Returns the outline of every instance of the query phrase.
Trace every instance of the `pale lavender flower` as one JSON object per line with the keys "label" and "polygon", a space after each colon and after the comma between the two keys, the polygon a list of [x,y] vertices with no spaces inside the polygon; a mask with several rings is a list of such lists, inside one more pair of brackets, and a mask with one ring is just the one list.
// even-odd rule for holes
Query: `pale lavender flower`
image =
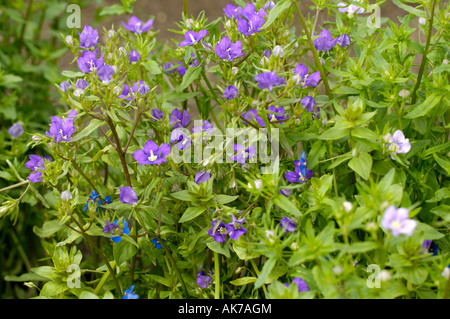
{"label": "pale lavender flower", "polygon": [[163,111],[159,110],[158,108],[154,108],[153,110],[152,108],[151,115],[151,119],[152,121],[156,121],[161,120],[164,116],[164,115]]}
{"label": "pale lavender flower", "polygon": [[84,91],[88,86],[89,85],[87,81],[83,79],[78,79],[76,83],[76,88],[79,89],[83,90]]}
{"label": "pale lavender flower", "polygon": [[202,125],[200,126],[196,126],[197,121],[194,121],[194,128],[193,126],[192,132],[197,134],[201,134],[205,133],[209,135],[212,135],[214,131],[214,127],[213,126],[210,122],[206,120],[203,120],[201,121]]}
{"label": "pale lavender flower", "polygon": [[197,172],[194,178],[194,182],[199,185],[200,185],[200,183],[206,182],[211,176],[211,174],[209,172],[205,171],[201,171]]}
{"label": "pale lavender flower", "polygon": [[163,65],[163,68],[167,74],[171,74],[175,73],[176,70],[172,67],[174,67],[173,63],[169,62],[168,62]]}
{"label": "pale lavender flower", "polygon": [[80,48],[90,49],[96,46],[98,42],[99,37],[98,32],[97,30],[88,25],[86,25],[81,33],[79,33],[80,41]]}
{"label": "pale lavender flower", "polygon": [[149,31],[153,26],[153,20],[149,19],[145,24],[139,19],[135,16],[132,16],[127,24],[122,21],[123,26],[128,30],[139,34]]}
{"label": "pale lavender flower", "polygon": [[350,45],[351,44],[351,40],[349,35],[347,34],[341,34],[337,39],[337,44],[344,48]]}
{"label": "pale lavender flower", "polygon": [[8,130],[8,135],[9,133],[10,137],[14,139],[19,137],[24,133],[24,129],[22,125],[18,123],[14,123]]}
{"label": "pale lavender flower", "polygon": [[243,121],[246,126],[248,121],[248,123],[255,123],[255,122],[261,126],[261,127],[265,127],[265,125],[264,121],[261,116],[259,116],[258,112],[256,109],[252,109],[247,112],[242,114],[242,117],[247,121]]}
{"label": "pale lavender flower", "polygon": [[308,112],[312,112],[314,107],[316,106],[316,102],[314,98],[311,96],[306,96],[301,99],[301,104],[303,105],[304,109],[308,111]]}
{"label": "pale lavender flower", "polygon": [[354,14],[352,13],[360,14],[365,12],[364,8],[351,4],[349,5],[345,3],[338,3],[338,11],[342,13],[347,12],[350,17]]}
{"label": "pale lavender flower", "polygon": [[287,197],[291,196],[292,192],[291,189],[281,189],[280,188],[279,193],[282,195]]}
{"label": "pale lavender flower", "polygon": [[130,63],[136,63],[141,57],[139,53],[135,50],[132,50],[129,55],[129,59]]}
{"label": "pale lavender flower", "polygon": [[411,148],[411,143],[410,145],[409,139],[406,138],[401,130],[396,130],[392,136],[391,140],[390,141],[389,149],[393,154],[402,153],[407,153],[409,152]]}
{"label": "pale lavender flower", "polygon": [[127,186],[125,187],[119,187],[120,191],[120,201],[125,204],[133,205],[137,204],[138,200],[138,198],[135,192],[131,186]]}
{"label": "pale lavender flower", "polygon": [[395,206],[391,205],[385,210],[381,225],[383,228],[391,230],[392,234],[395,236],[402,234],[406,234],[407,236],[411,236],[413,232],[417,225],[416,220],[408,219],[409,215],[409,211],[405,208],[400,208],[396,209]]}
{"label": "pale lavender flower", "polygon": [[200,30],[198,33],[193,31],[187,31],[185,34],[185,40],[179,43],[178,46],[181,47],[192,45],[198,42],[207,35],[207,30]]}
{"label": "pale lavender flower", "polygon": [[225,88],[223,95],[227,100],[231,100],[239,96],[238,94],[238,90],[234,85],[230,85]]}
{"label": "pale lavender flower", "polygon": [[65,93],[67,93],[68,89],[72,88],[71,87],[71,85],[69,81],[65,81],[61,82],[59,87],[61,88],[59,89]]}
{"label": "pale lavender flower", "polygon": [[291,219],[287,217],[283,217],[280,221],[280,228],[286,233],[295,231],[297,226]]}
{"label": "pale lavender flower", "polygon": [[278,108],[272,105],[270,105],[267,110],[274,113],[268,114],[268,118],[270,122],[280,122],[280,124],[283,124],[285,120],[289,118],[288,116],[285,116],[285,110],[283,106],[281,106]]}
{"label": "pale lavender flower", "polygon": [[242,44],[240,40],[234,43],[231,43],[231,41],[229,37],[225,36],[216,44],[215,51],[217,55],[220,59],[224,59],[230,61],[234,60],[235,58],[243,55],[242,48]]}
{"label": "pale lavender flower", "polygon": [[246,233],[247,232],[246,228],[243,227],[242,224],[245,220],[245,218],[240,219],[236,219],[234,215],[232,215],[232,222],[225,225],[227,232],[229,235],[231,239],[236,240],[242,235]]}
{"label": "pale lavender flower", "polygon": [[141,80],[140,80],[136,82],[135,82],[132,88],[132,93],[136,94],[136,92],[143,96],[150,92],[150,89],[148,85]]}
{"label": "pale lavender flower", "polygon": [[337,39],[334,39],[329,31],[325,29],[319,34],[320,37],[315,39],[314,41],[314,45],[316,49],[317,50],[324,51],[328,51],[333,47],[336,45]]}
{"label": "pale lavender flower", "polygon": [[102,52],[101,55],[98,59],[97,56],[97,48],[93,51],[83,51],[81,55],[77,60],[77,63],[80,69],[83,73],[87,73],[94,72],[100,68],[104,65],[103,54]]}
{"label": "pale lavender flower", "polygon": [[174,128],[178,128],[185,127],[189,124],[191,119],[190,116],[186,110],[183,110],[182,114],[178,109],[174,109],[171,114],[169,118],[169,125],[171,125],[173,129]]}
{"label": "pale lavender flower", "polygon": [[134,159],[141,165],[149,164],[150,165],[158,165],[164,162],[167,162],[166,155],[167,157],[170,153],[171,148],[169,144],[164,143],[159,146],[152,140],[148,140],[145,145],[144,148],[137,151],[133,153]]}
{"label": "pale lavender flower", "polygon": [[192,139],[180,128],[175,128],[172,132],[170,138],[170,143],[174,144],[176,145],[178,149],[183,150],[189,147],[192,143]]}
{"label": "pale lavender flower", "polygon": [[98,70],[97,74],[99,78],[103,83],[107,84],[111,81],[114,74],[114,68],[111,66],[105,64]]}
{"label": "pale lavender flower", "polygon": [[258,82],[258,86],[261,90],[266,89],[270,92],[272,91],[273,87],[286,84],[286,80],[282,77],[278,77],[276,73],[277,72],[263,72],[265,73],[257,74],[254,78],[254,80]]}

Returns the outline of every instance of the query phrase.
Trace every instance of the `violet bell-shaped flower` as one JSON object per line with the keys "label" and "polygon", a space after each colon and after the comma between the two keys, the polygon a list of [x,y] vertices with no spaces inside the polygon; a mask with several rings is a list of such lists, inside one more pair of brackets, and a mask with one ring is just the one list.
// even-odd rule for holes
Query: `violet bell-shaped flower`
{"label": "violet bell-shaped flower", "polygon": [[264,121],[261,116],[259,116],[258,112],[256,109],[252,109],[242,114],[243,119],[245,119],[244,122],[245,125],[249,124],[247,123],[254,124],[255,124],[255,122],[262,127],[265,127],[265,125]]}
{"label": "violet bell-shaped flower", "polygon": [[405,208],[400,208],[396,209],[395,206],[391,205],[385,210],[381,224],[382,227],[391,231],[393,236],[397,236],[401,234],[404,234],[408,236],[411,236],[413,232],[417,225],[416,220],[408,219],[409,215],[409,211]]}
{"label": "violet bell-shaped flower", "polygon": [[149,31],[153,26],[153,20],[149,19],[145,24],[139,19],[135,16],[132,16],[129,20],[128,24],[127,24],[122,21],[122,25],[128,30],[135,33],[140,34]]}
{"label": "violet bell-shaped flower", "polygon": [[213,220],[212,222],[212,226],[208,231],[208,235],[209,235],[217,242],[221,243],[226,241],[226,235],[228,231],[225,224],[221,221],[217,226],[217,220]]}
{"label": "violet bell-shaped flower", "polygon": [[190,116],[186,110],[181,111],[177,109],[174,109],[170,115],[169,120],[169,125],[171,125],[173,129],[174,128],[178,128],[185,127],[189,124],[191,119]]}
{"label": "violet bell-shaped flower", "polygon": [[187,31],[184,36],[185,36],[185,40],[183,41],[178,44],[179,47],[183,47],[191,45],[198,43],[201,39],[205,37],[207,33],[207,30],[200,30],[198,33],[193,31]]}
{"label": "violet bell-shaped flower", "polygon": [[231,19],[237,19],[240,15],[241,17],[242,11],[243,9],[239,6],[237,6],[237,7],[230,3],[226,5],[226,6],[223,10],[226,16]]}
{"label": "violet bell-shaped flower", "polygon": [[179,150],[183,150],[186,149],[191,146],[192,143],[192,139],[184,132],[182,128],[177,128],[172,131],[170,138],[170,143],[175,144]]}
{"label": "violet bell-shaped flower", "polygon": [[329,31],[329,30],[324,29],[326,30],[321,31],[319,35],[320,37],[315,39],[314,41],[314,45],[316,49],[316,50],[323,51],[329,51],[330,49],[336,45],[337,39],[334,39]]}
{"label": "violet bell-shaped flower", "polygon": [[202,288],[206,288],[211,285],[212,281],[212,280],[211,276],[207,275],[204,271],[199,271],[197,275],[197,279],[196,281],[198,285]]}
{"label": "violet bell-shaped flower", "polygon": [[103,83],[107,84],[111,81],[114,74],[114,68],[111,66],[105,64],[98,70],[97,75],[102,82]]}
{"label": "violet bell-shaped flower", "polygon": [[277,72],[263,72],[265,73],[258,74],[254,77],[254,81],[258,82],[258,87],[262,90],[266,89],[270,92],[272,91],[273,87],[274,87],[286,84],[286,80],[282,77],[278,77],[276,73]]}
{"label": "violet bell-shaped flower", "polygon": [[285,115],[285,110],[283,106],[281,106],[278,108],[273,105],[271,105],[268,107],[268,111],[273,112],[268,114],[268,118],[270,122],[280,122],[280,124],[284,124],[284,120],[286,120],[290,117],[286,116]]}
{"label": "violet bell-shaped flower", "polygon": [[51,121],[50,130],[46,132],[46,135],[53,138],[55,143],[63,141],[70,141],[72,135],[76,130],[74,124],[75,117],[77,116],[77,110],[72,110],[68,115],[68,117],[63,119],[58,117],[52,116]]}
{"label": "violet bell-shaped flower", "polygon": [[230,156],[230,158],[242,164],[243,165],[246,161],[251,159],[256,153],[256,147],[253,145],[251,145],[247,148],[239,144],[234,144],[234,148],[235,156]]}
{"label": "violet bell-shaped flower", "polygon": [[88,25],[86,25],[81,33],[79,33],[80,43],[80,48],[89,49],[95,47],[98,43],[99,36],[97,30]]}
{"label": "violet bell-shaped flower", "polygon": [[307,165],[305,152],[303,150],[300,160],[295,160],[294,163],[295,168],[294,172],[290,171],[286,173],[285,172],[285,177],[289,182],[294,183],[304,183],[307,179],[311,178],[313,174],[311,170],[307,169]]}
{"label": "violet bell-shaped flower", "polygon": [[245,220],[245,218],[240,219],[236,219],[234,215],[232,215],[232,222],[225,225],[227,232],[229,235],[231,239],[236,240],[242,235],[246,233],[247,232],[246,228],[243,227],[242,224]]}
{"label": "violet bell-shaped flower", "polygon": [[80,57],[78,57],[77,62],[78,66],[83,73],[87,73],[94,72],[100,68],[104,65],[103,54],[102,52],[101,55],[98,59],[97,56],[97,48],[93,51],[84,51],[82,52]]}
{"label": "violet bell-shaped flower", "polygon": [[242,44],[240,40],[234,43],[231,43],[231,41],[229,37],[225,36],[216,44],[215,51],[218,57],[225,60],[232,61],[237,57],[241,56],[245,53],[242,52]]}
{"label": "violet bell-shaped flower", "polygon": [[27,168],[32,170],[32,174],[31,172],[28,178],[30,180],[29,181],[33,183],[42,182],[41,178],[42,176],[42,171],[45,170],[45,159],[42,157],[38,155],[29,155],[30,160],[26,162],[24,166]]}
{"label": "violet bell-shaped flower", "polygon": [[8,134],[9,134],[11,138],[15,139],[20,137],[24,132],[24,130],[23,126],[19,123],[14,123],[8,130]]}
{"label": "violet bell-shaped flower", "polygon": [[211,175],[208,171],[201,171],[197,172],[194,178],[194,182],[199,185],[204,182],[205,182],[210,179]]}
{"label": "violet bell-shaped flower", "polygon": [[138,200],[138,198],[135,192],[131,186],[128,186],[124,187],[119,187],[120,193],[120,201],[125,204],[128,204],[133,206],[137,204]]}
{"label": "violet bell-shaped flower", "polygon": [[239,96],[238,93],[238,89],[233,85],[229,85],[231,86],[227,86],[224,91],[223,96],[225,99],[230,100],[234,99]]}

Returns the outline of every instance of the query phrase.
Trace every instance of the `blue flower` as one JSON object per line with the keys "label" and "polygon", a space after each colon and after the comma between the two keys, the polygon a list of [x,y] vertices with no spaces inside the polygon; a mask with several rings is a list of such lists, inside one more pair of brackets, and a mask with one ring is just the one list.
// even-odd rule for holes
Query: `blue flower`
{"label": "blue flower", "polygon": [[[157,238],[153,238],[152,241],[152,242],[155,246],[156,249],[164,248],[163,247],[162,245]],[[165,242],[165,240],[162,241]]]}
{"label": "blue flower", "polygon": [[133,285],[129,287],[131,288],[126,290],[125,289],[124,297],[123,295],[122,299],[139,299],[139,296],[133,292],[135,286]]}
{"label": "blue flower", "polygon": [[106,196],[104,199],[105,203],[103,203],[99,197],[99,194],[94,190],[93,190],[86,203],[84,207],[84,211],[86,212],[89,208],[89,204],[90,202],[98,204],[97,205],[96,211],[98,214],[99,210],[99,206],[104,212],[104,208],[100,206],[103,205],[109,204],[113,201],[111,201],[111,196]]}
{"label": "blue flower", "polygon": [[114,232],[120,236],[115,236],[110,238],[116,243],[122,241],[122,235],[124,234],[129,235],[130,233],[130,231],[128,227],[128,222],[126,221],[124,221],[119,224],[117,219],[112,223],[117,225],[117,227],[114,227]]}

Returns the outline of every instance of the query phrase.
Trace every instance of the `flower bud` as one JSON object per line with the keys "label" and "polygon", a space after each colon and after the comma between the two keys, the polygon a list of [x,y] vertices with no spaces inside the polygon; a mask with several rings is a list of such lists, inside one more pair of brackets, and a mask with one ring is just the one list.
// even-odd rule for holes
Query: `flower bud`
{"label": "flower bud", "polygon": [[226,24],[225,22],[225,27],[228,29],[232,28],[231,27],[231,21],[229,20],[227,20]]}
{"label": "flower bud", "polygon": [[334,266],[333,269],[333,273],[337,275],[342,274],[343,272],[343,268],[340,266]]}
{"label": "flower bud", "polygon": [[344,209],[347,213],[351,211],[353,209],[353,205],[352,203],[348,201],[344,201],[343,203]]}
{"label": "flower bud", "polygon": [[387,281],[389,281],[391,279],[391,275],[389,271],[385,270],[382,270],[379,274],[379,279],[384,282]]}
{"label": "flower bud", "polygon": [[420,18],[418,20],[419,24],[424,25],[426,25],[427,21],[427,19],[422,17],[418,17]]}
{"label": "flower bud", "polygon": [[399,93],[398,95],[402,98],[404,99],[410,95],[410,91],[405,89],[402,89]]}
{"label": "flower bud", "polygon": [[83,94],[84,90],[79,88],[77,88],[73,91],[73,95],[78,98]]}
{"label": "flower bud", "polygon": [[66,42],[68,46],[72,46],[73,44],[73,39],[71,35],[67,35],[65,38],[65,42]]}
{"label": "flower bud", "polygon": [[232,75],[236,75],[238,73],[239,69],[238,67],[232,67],[231,71]]}
{"label": "flower bud", "polygon": [[450,278],[450,267],[448,266],[442,271],[441,275],[446,279],[449,280]]}
{"label": "flower bud", "polygon": [[194,27],[194,23],[193,19],[189,19],[191,18],[187,19],[186,18],[185,24],[186,22],[186,26],[190,29],[192,29]]}
{"label": "flower bud", "polygon": [[282,47],[278,45],[273,49],[273,55],[276,57],[283,57],[284,55],[284,51]]}
{"label": "flower bud", "polygon": [[116,31],[111,29],[109,31],[108,29],[107,35],[110,39],[114,38],[116,34]]}
{"label": "flower bud", "polygon": [[35,143],[37,143],[41,141],[41,137],[38,135],[33,135],[32,137],[32,141]]}
{"label": "flower bud", "polygon": [[66,190],[62,192],[60,196],[63,201],[68,201],[72,199],[73,197],[70,191]]}
{"label": "flower bud", "polygon": [[450,62],[449,61],[448,59],[444,59],[442,63],[442,64],[446,65]]}
{"label": "flower bud", "polygon": [[382,137],[382,138],[385,143],[391,143],[392,141],[392,137],[390,133],[387,134]]}
{"label": "flower bud", "polygon": [[260,190],[262,187],[262,180],[260,179],[258,179],[254,181],[255,187],[256,189]]}
{"label": "flower bud", "polygon": [[120,47],[119,50],[119,56],[127,56],[127,52],[125,48],[124,47]]}

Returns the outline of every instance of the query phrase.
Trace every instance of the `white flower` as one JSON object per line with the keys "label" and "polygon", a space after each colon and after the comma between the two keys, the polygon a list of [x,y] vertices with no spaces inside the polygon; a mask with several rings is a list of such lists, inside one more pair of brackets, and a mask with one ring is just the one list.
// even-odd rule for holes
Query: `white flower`
{"label": "white flower", "polygon": [[113,38],[116,34],[116,31],[115,31],[111,29],[112,30],[108,30],[107,34],[109,38]]}
{"label": "white flower", "polygon": [[427,21],[427,19],[422,17],[418,17],[420,18],[418,20],[419,24],[424,25],[426,25]]}
{"label": "white flower", "polygon": [[387,281],[389,281],[391,279],[391,275],[389,271],[385,270],[382,270],[379,274],[379,279],[384,282]]}
{"label": "white flower", "polygon": [[70,46],[74,45],[73,44],[73,39],[71,35],[67,35],[65,38],[65,42]]}
{"label": "white flower", "polygon": [[274,47],[273,51],[273,55],[276,57],[282,57],[284,56],[284,52],[282,47],[278,45]]}
{"label": "white flower", "polygon": [[441,274],[445,279],[449,280],[450,278],[450,265],[446,267]]}
{"label": "white flower", "polygon": [[71,195],[70,191],[66,190],[62,192],[60,196],[63,201],[67,201],[73,198],[72,193]]}
{"label": "white flower", "polygon": [[257,179],[256,181],[255,179],[254,185],[255,183],[255,188],[259,190],[260,189],[262,188],[262,181],[261,179]]}
{"label": "white flower", "polygon": [[347,213],[351,211],[353,209],[353,205],[352,203],[348,201],[344,201],[343,203],[344,209]]}
{"label": "white flower", "polygon": [[403,89],[399,92],[399,96],[403,98],[404,99],[410,95],[410,91],[405,89]]}

